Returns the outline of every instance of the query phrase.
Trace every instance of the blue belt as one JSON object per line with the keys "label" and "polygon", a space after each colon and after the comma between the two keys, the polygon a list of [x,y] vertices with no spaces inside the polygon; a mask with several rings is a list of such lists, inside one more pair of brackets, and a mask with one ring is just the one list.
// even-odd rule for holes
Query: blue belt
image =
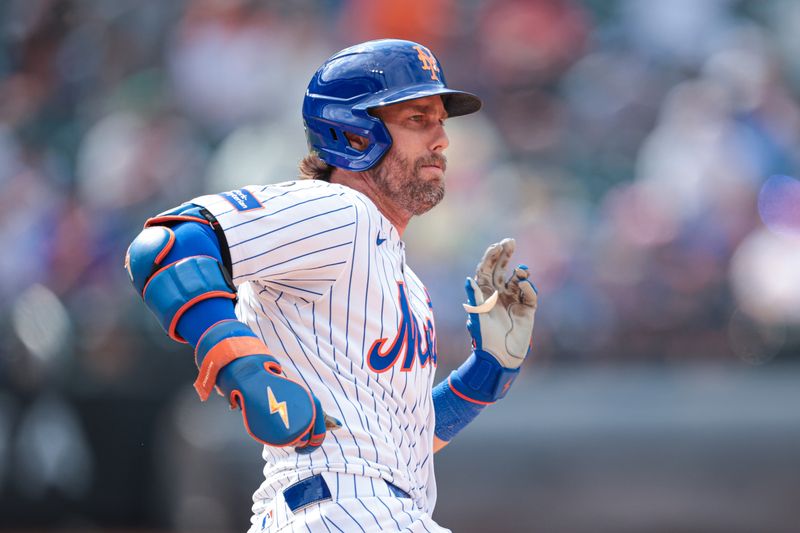
{"label": "blue belt", "polygon": [[[283,491],[284,499],[287,505],[293,513],[298,510],[321,501],[329,500],[332,498],[330,490],[327,484],[321,475],[317,474],[296,483],[287,488]],[[390,492],[399,498],[410,498],[409,494],[395,485],[389,482],[384,480]]]}

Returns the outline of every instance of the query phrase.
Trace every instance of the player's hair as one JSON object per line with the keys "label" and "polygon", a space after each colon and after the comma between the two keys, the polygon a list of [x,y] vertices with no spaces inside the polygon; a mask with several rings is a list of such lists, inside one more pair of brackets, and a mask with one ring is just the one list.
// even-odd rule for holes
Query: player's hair
{"label": "player's hair", "polygon": [[329,182],[333,171],[334,167],[325,162],[315,154],[311,153],[304,157],[299,164],[300,179],[316,179]]}

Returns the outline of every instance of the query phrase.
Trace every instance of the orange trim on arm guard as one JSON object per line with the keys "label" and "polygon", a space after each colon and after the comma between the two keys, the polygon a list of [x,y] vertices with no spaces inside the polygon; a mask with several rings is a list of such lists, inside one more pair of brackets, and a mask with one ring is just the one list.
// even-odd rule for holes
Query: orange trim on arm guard
{"label": "orange trim on arm guard", "polygon": [[[264,342],[254,337],[245,336],[241,337],[230,337],[222,339],[208,351],[201,363],[198,376],[194,383],[194,387],[202,401],[207,401],[215,385],[219,371],[229,363],[239,358],[252,355],[269,355],[269,350]],[[202,339],[197,346],[201,346]]]}

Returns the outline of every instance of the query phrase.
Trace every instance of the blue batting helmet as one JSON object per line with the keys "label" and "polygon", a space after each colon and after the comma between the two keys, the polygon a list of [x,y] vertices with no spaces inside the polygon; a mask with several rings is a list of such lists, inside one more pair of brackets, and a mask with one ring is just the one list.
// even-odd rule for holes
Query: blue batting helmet
{"label": "blue batting helmet", "polygon": [[[443,103],[450,117],[469,114],[481,109],[481,100],[472,94],[448,88],[440,63],[426,47],[410,41],[389,39],[367,42],[342,50],[327,60],[312,77],[305,94],[302,111],[309,149],[330,165],[353,171],[362,171],[373,167],[390,148],[392,139],[383,122],[369,113],[370,109],[409,100],[442,94]],[[345,131],[368,138],[369,146],[363,151],[353,149],[345,136]]]}

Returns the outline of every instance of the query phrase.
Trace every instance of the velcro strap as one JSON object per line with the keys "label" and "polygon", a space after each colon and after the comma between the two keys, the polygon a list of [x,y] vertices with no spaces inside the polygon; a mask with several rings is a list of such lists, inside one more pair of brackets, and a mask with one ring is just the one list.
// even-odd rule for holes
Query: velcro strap
{"label": "velcro strap", "polygon": [[171,215],[162,215],[150,218],[145,222],[144,227],[145,228],[161,225],[165,225],[186,222],[194,222],[202,224],[209,225],[209,221],[201,217],[189,215],[169,214]]}
{"label": "velcro strap", "polygon": [[187,342],[175,332],[178,322],[183,313],[193,305],[204,300],[217,297],[235,299],[235,291],[224,274],[220,263],[215,258],[208,256],[192,256],[168,265],[159,270],[152,276],[143,289],[143,297],[145,302],[157,318],[170,337],[179,342]]}
{"label": "velcro strap", "polygon": [[223,339],[208,350],[202,360],[197,379],[193,385],[202,401],[206,401],[214,388],[219,371],[231,362],[239,358],[254,355],[268,355],[268,349],[262,340],[250,336],[243,336],[239,337],[228,337]]}
{"label": "velcro strap", "polygon": [[519,368],[513,369],[505,368],[490,353],[480,350],[475,350],[467,361],[456,370],[452,372],[449,378],[449,384],[454,393],[463,399],[481,405],[488,405],[504,397],[519,373]]}
{"label": "velcro strap", "polygon": [[169,226],[184,222],[196,222],[202,224],[211,224],[201,213],[202,207],[195,204],[185,203],[158,214],[154,217],[150,218],[145,222],[144,227],[147,228],[160,225]]}

